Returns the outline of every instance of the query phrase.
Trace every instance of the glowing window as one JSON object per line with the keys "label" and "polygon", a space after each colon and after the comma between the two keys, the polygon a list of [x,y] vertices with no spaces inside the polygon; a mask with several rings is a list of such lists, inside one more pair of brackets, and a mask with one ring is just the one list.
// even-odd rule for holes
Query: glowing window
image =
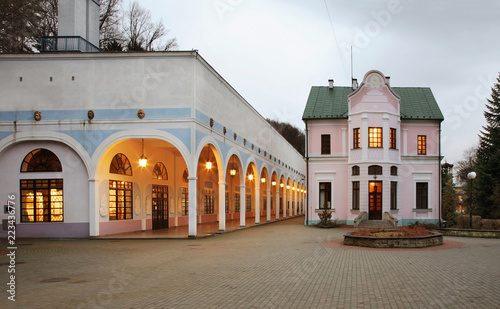
{"label": "glowing window", "polygon": [[111,162],[109,172],[115,174],[125,175],[128,176],[132,176],[132,171],[130,162],[124,154],[120,153],[116,155],[115,155]]}
{"label": "glowing window", "polygon": [[418,155],[426,155],[426,135],[418,135],[417,140],[417,151]]}
{"label": "glowing window", "polygon": [[28,180],[20,180],[21,194],[21,222],[63,222],[63,179],[32,179]]}
{"label": "glowing window", "polygon": [[369,130],[369,147],[374,148],[382,148],[382,128],[378,127],[370,127]]}
{"label": "glowing window", "polygon": [[394,128],[390,128],[390,148],[392,149],[396,149],[396,129]]}
{"label": "glowing window", "polygon": [[360,128],[354,128],[353,131],[353,148],[355,149],[360,148]]}
{"label": "glowing window", "polygon": [[168,175],[167,170],[164,164],[160,162],[157,162],[153,169],[153,179],[164,180],[168,180]]}
{"label": "glowing window", "polygon": [[133,195],[132,186],[132,182],[109,180],[109,220],[121,220],[132,219],[132,208],[133,204],[132,199]]}

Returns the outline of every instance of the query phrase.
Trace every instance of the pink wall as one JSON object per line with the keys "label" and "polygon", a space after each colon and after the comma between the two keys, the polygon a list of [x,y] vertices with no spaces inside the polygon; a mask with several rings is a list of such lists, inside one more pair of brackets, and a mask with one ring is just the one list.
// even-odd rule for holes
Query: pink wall
{"label": "pink wall", "polygon": [[439,155],[439,144],[438,135],[439,125],[435,123],[426,122],[422,123],[424,124],[416,125],[414,120],[413,122],[405,122],[401,124],[402,131],[407,129],[407,155],[417,155],[417,135],[426,135],[427,145],[427,155]]}
{"label": "pink wall", "polygon": [[336,125],[313,125],[309,127],[309,153],[314,154],[321,155],[321,134],[330,134],[331,152],[333,154],[342,154],[342,128],[347,129],[347,120],[343,119],[341,120],[334,120],[327,122],[331,124],[332,122]]}

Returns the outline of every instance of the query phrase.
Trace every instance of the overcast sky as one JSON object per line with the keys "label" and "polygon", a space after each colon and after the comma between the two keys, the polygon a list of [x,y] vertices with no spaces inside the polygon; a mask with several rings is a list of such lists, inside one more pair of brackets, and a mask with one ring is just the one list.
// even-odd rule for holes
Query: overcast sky
{"label": "overcast sky", "polygon": [[350,45],[353,49],[353,76],[360,81],[368,70],[376,69],[391,77],[391,86],[430,87],[445,117],[442,127],[442,152],[448,162],[453,163],[461,159],[465,149],[478,143],[478,132],[485,123],[483,113],[486,101],[491,95],[491,88],[500,71],[500,1],[496,0],[401,0],[389,1],[355,0],[140,0],[141,5],[150,10],[155,20],[161,19],[170,31],[169,36],[178,38],[179,50],[198,49],[201,56],[253,106],[265,117],[289,122],[298,127],[305,128],[301,118],[311,86],[327,85],[330,78],[335,79],[335,85],[349,86],[351,76]]}

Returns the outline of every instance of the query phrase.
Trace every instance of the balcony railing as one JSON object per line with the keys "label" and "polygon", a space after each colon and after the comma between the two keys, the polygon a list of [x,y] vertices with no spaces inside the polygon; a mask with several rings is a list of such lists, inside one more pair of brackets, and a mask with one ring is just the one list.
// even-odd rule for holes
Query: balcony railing
{"label": "balcony railing", "polygon": [[77,36],[52,36],[48,37],[41,37],[41,52],[100,52],[100,49],[91,43],[81,37]]}

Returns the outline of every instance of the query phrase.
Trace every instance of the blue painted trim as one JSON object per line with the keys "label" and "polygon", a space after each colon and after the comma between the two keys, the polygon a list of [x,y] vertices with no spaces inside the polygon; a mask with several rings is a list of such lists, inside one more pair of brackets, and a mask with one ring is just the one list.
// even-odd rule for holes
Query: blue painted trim
{"label": "blue painted trim", "polygon": [[[344,225],[349,225],[348,222],[349,221],[343,220],[336,220],[337,224]],[[320,220],[309,220],[309,225],[314,225],[320,222]],[[304,221],[304,225],[307,225],[306,222],[307,221]]]}
{"label": "blue painted trim", "polygon": [[107,138],[114,133],[121,132],[121,130],[92,130],[84,131],[78,130],[80,131],[59,131],[59,132],[67,135],[73,138],[77,141],[82,145],[91,158],[94,153],[97,147]]}
{"label": "blue painted trim", "polygon": [[418,222],[429,224],[434,224],[438,225],[439,223],[439,219],[400,219],[398,222],[398,226],[406,226],[413,223]]}
{"label": "blue painted trim", "polygon": [[175,136],[176,137],[185,145],[187,149],[190,153],[192,152],[191,147],[191,129],[189,128],[181,128],[177,129],[165,129],[161,131],[167,132]]}
{"label": "blue painted trim", "polygon": [[[144,109],[146,115],[144,119],[170,119],[191,118],[191,108],[154,108],[148,109]],[[40,110],[42,114],[42,122],[45,120],[53,121],[64,120],[88,120],[88,110]],[[115,120],[138,119],[137,114],[138,109],[94,109],[95,116],[94,120]],[[9,122],[14,121],[34,121],[34,111],[2,111],[0,114],[0,121],[5,121]]]}

